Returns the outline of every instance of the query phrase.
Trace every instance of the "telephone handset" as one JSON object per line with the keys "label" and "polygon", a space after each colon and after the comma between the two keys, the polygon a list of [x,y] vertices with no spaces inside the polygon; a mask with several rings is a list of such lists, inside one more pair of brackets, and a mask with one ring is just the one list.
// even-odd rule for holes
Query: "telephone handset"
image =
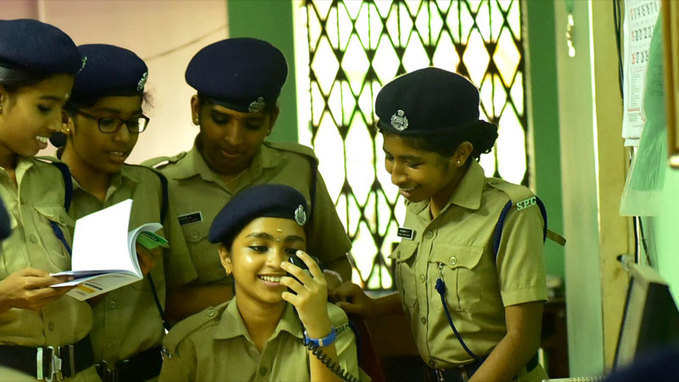
{"label": "telephone handset", "polygon": [[[359,382],[358,378],[350,374],[328,356],[321,350],[320,346],[312,342],[307,342],[303,339],[300,339],[301,343],[310,350],[313,355],[319,360],[332,372],[343,380],[349,382]],[[289,257],[288,261],[303,270],[308,270],[307,266],[302,259],[295,255]],[[311,256],[314,261],[320,266],[321,262],[317,257]],[[288,275],[298,281],[300,281],[291,274]],[[289,293],[295,293],[289,288],[288,288]]]}

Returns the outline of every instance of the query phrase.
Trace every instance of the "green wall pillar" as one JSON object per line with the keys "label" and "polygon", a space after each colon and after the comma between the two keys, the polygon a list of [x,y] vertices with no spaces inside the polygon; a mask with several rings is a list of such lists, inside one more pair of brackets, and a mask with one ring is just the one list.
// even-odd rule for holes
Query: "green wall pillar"
{"label": "green wall pillar", "polygon": [[269,139],[273,141],[279,141],[296,142],[298,137],[297,132],[298,125],[297,120],[296,91],[295,82],[293,16],[292,1],[286,0],[227,0],[228,30],[229,37],[252,37],[267,41],[282,51],[288,63],[288,76],[278,101],[281,111],[273,131]]}
{"label": "green wall pillar", "polygon": [[[554,3],[550,1],[530,1],[524,1],[524,22],[527,26],[526,51],[528,82],[527,94],[529,119],[529,133],[533,140],[533,158],[535,177],[535,188],[538,195],[544,202],[547,210],[549,229],[559,233],[564,233],[562,200],[558,100],[558,91],[556,71],[556,58],[554,21]],[[551,241],[545,243],[545,264],[548,274],[564,278],[564,248]]]}

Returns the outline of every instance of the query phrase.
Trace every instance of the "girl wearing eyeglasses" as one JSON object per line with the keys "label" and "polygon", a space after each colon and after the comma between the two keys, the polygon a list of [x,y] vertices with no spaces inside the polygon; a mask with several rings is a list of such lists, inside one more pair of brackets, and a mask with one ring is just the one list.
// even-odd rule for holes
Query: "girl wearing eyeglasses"
{"label": "girl wearing eyeglasses", "polygon": [[91,338],[99,373],[103,380],[135,381],[152,379],[159,374],[161,365],[160,345],[164,335],[163,312],[167,293],[193,280],[196,275],[177,220],[164,218],[175,216],[163,185],[165,179],[152,169],[124,163],[150,120],[143,114],[144,88],[148,73],[146,64],[132,51],[111,45],[92,44],[79,46],[80,53],[87,58],[87,66],[76,78],[71,97],[65,106],[67,117],[65,132],[65,145],[59,151],[61,159],[70,167],[74,180],[73,202],[69,212],[75,219],[128,199],[134,200],[130,225],[131,230],[145,223],[160,222],[165,227],[160,234],[167,238],[171,249],[148,251],[137,244],[137,253],[145,279],[110,292],[93,300],[94,321]]}

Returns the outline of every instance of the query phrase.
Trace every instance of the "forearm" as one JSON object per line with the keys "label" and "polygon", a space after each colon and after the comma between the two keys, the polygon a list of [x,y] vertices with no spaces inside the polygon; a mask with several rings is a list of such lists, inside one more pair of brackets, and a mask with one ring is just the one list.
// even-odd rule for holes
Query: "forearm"
{"label": "forearm", "polygon": [[327,269],[329,269],[336,272],[342,277],[343,281],[351,281],[352,269],[350,264],[346,257],[338,259],[327,265]]}
{"label": "forearm", "polygon": [[[523,306],[517,306],[512,310],[507,310],[508,332],[490,354],[470,380],[472,382],[499,382],[510,381],[517,375],[536,352],[540,345],[542,303],[530,303]],[[517,320],[516,312],[522,311],[525,317]]]}
{"label": "forearm", "polygon": [[375,315],[376,317],[393,314],[403,314],[403,311],[400,294],[397,292],[388,295],[373,299],[373,304]]}
{"label": "forearm", "polygon": [[[310,379],[311,382],[341,382],[341,379],[337,376],[317,357],[313,354],[311,350],[308,350],[309,361]],[[312,338],[318,338],[326,336],[332,330],[332,325],[329,319],[326,319],[321,322],[319,326],[307,328],[307,335]],[[332,363],[338,363],[338,358],[336,348],[334,342],[328,346],[318,348]]]}
{"label": "forearm", "polygon": [[230,285],[218,284],[210,285],[190,285],[174,290],[169,291],[167,299],[167,304],[166,311],[168,320],[172,322],[176,322],[190,315],[198,312],[208,307],[220,304],[232,298],[233,296],[233,290]]}

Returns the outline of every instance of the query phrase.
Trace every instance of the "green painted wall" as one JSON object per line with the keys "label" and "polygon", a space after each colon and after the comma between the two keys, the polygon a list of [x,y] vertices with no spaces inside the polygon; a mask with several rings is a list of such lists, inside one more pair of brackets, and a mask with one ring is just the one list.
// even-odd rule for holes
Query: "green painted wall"
{"label": "green painted wall", "polygon": [[[596,160],[595,115],[592,71],[593,55],[591,51],[590,2],[582,1],[569,2],[554,0],[556,57],[559,92],[559,114],[563,203],[564,231],[568,240],[565,253],[566,292],[570,371],[572,376],[584,376],[601,374],[604,365],[603,338],[602,295],[600,267]],[[576,57],[569,57],[565,35],[567,19],[566,4],[572,4],[575,27]]]}
{"label": "green painted wall", "polygon": [[267,41],[281,50],[286,58],[288,65],[288,76],[279,98],[279,106],[281,111],[274,129],[269,139],[273,141],[281,141],[296,142],[298,137],[297,132],[297,114],[295,80],[293,18],[292,1],[284,0],[227,0],[228,30],[229,37],[253,37]]}
{"label": "green painted wall", "polygon": [[[564,233],[561,182],[561,172],[559,134],[558,92],[556,76],[556,60],[554,20],[554,4],[549,1],[524,1],[525,21],[527,25],[527,67],[529,82],[532,86],[528,89],[529,115],[529,129],[533,136],[534,147],[535,181],[536,192],[546,205],[549,229],[559,233]],[[549,274],[563,278],[565,274],[564,269],[564,248],[548,240],[545,246],[545,266]]]}

